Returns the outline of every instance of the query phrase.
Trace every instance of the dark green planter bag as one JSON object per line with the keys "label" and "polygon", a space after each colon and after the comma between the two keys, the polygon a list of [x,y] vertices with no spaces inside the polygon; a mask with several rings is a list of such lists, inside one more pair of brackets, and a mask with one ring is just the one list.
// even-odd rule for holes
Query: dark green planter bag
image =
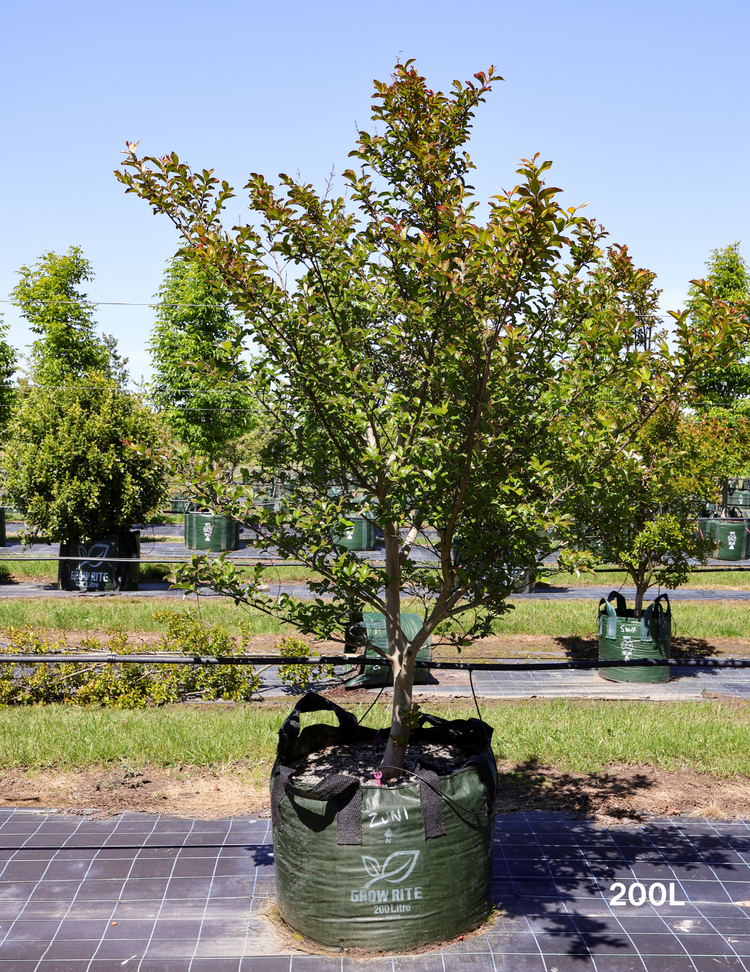
{"label": "dark green planter bag", "polygon": [[375,527],[373,523],[365,517],[352,516],[352,527],[347,529],[343,535],[335,537],[336,543],[352,551],[369,551],[375,547],[376,538]]}
{"label": "dark green planter bag", "polygon": [[[339,771],[313,785],[296,784],[294,762],[328,746],[385,742],[389,731],[360,727],[352,714],[313,692],[301,698],[280,730],[277,757],[272,773],[272,818],[277,901],[281,916],[296,933],[328,947],[356,947],[368,950],[403,950],[450,939],[472,929],[485,920],[490,910],[496,765],[490,746],[492,729],[478,719],[450,721],[423,715],[411,735],[410,743],[427,742],[459,746],[467,759],[452,773],[441,775],[424,760],[403,784],[381,787],[375,779],[369,784]],[[328,710],[337,716],[339,725],[317,724],[300,730],[300,713]]]}
{"label": "dark green planter bag", "polygon": [[[345,653],[353,653],[364,644],[364,661],[382,658],[370,645],[387,652],[388,646],[384,615],[377,612],[365,612],[350,623],[346,631],[345,640]],[[377,688],[393,685],[393,672],[391,666],[365,664],[360,674],[345,683],[345,689],[366,688]],[[402,630],[407,640],[413,639],[423,625],[422,617],[415,613],[402,612],[401,617]],[[428,662],[432,660],[431,636],[417,653],[417,661]],[[415,668],[413,684],[425,684],[429,677],[429,668]],[[351,671],[352,666],[345,666],[344,673]]]}
{"label": "dark green planter bag", "polygon": [[[110,535],[86,544],[60,542],[60,559],[58,563],[58,584],[60,589],[68,591],[97,592],[111,591],[117,592],[138,590],[140,573],[140,530],[132,530]],[[68,560],[65,556],[73,556],[86,559]],[[123,558],[131,558],[130,564],[122,562]]]}
{"label": "dark green planter bag", "polygon": [[[671,643],[671,607],[666,592],[656,598],[643,613],[640,620],[635,619],[633,609],[627,608],[625,598],[618,592],[612,591],[608,597],[600,600],[598,612],[599,626],[599,660],[614,661],[646,658],[669,659]],[[662,666],[624,667],[610,667],[599,669],[599,674],[607,680],[625,682],[650,683],[668,682],[670,678],[669,665]]]}
{"label": "dark green planter bag", "polygon": [[738,561],[746,559],[748,552],[748,539],[750,535],[748,531],[748,521],[744,518],[734,518],[730,519],[716,519],[712,521],[713,532],[712,536],[716,543],[716,550],[714,556],[718,559],[724,561]]}
{"label": "dark green planter bag", "polygon": [[231,517],[227,516],[195,512],[189,512],[185,514],[184,529],[184,541],[186,549],[209,552],[221,552],[237,550],[240,546],[240,524]]}

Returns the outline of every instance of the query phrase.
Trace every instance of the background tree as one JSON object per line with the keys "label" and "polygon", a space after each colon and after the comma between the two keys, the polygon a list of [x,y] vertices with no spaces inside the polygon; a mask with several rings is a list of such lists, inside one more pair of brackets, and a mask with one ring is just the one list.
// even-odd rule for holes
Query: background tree
{"label": "background tree", "polygon": [[[708,272],[705,281],[692,281],[689,289],[687,304],[691,313],[691,320],[694,327],[703,329],[711,312],[712,301],[719,300],[733,307],[745,303],[750,295],[750,270],[739,251],[739,241],[722,248],[711,250],[711,258],[707,262]],[[701,374],[698,384],[698,408],[703,412],[717,416],[721,413],[727,419],[735,415],[750,416],[750,357],[745,353],[736,360],[719,367],[709,367]]]}
{"label": "background tree", "polygon": [[34,266],[23,265],[19,271],[20,280],[10,295],[37,338],[31,346],[30,369],[33,382],[37,385],[56,386],[80,379],[92,371],[105,374],[123,384],[128,377],[124,369],[126,362],[116,354],[116,343],[113,338],[97,337],[93,316],[94,306],[78,288],[82,283],[94,279],[91,266],[78,247],[71,247],[67,254],[59,255],[51,251],[45,253]]}
{"label": "background tree", "polygon": [[85,384],[66,385],[51,395],[44,386],[31,387],[21,398],[10,423],[8,441],[1,458],[6,488],[26,522],[25,542],[32,542],[40,535],[53,542],[82,543],[129,529],[133,523],[142,522],[160,507],[166,493],[167,467],[160,457],[144,454],[144,443],[156,447],[162,435],[159,421],[137,396],[123,392],[112,379],[92,371],[85,376]]}
{"label": "background tree", "polygon": [[226,293],[217,274],[210,267],[181,259],[170,262],[158,296],[159,304],[150,346],[155,375],[151,388],[151,398],[177,440],[212,462],[224,462],[234,467],[243,456],[242,439],[253,432],[258,422],[256,400],[249,392],[251,377],[247,364],[238,356],[236,338],[238,328]]}
{"label": "background tree", "polygon": [[8,326],[3,319],[4,315],[0,314],[0,442],[4,437],[11,417],[12,409],[16,400],[16,395],[12,381],[16,371],[17,363],[17,352],[7,341]]}
{"label": "background tree", "polygon": [[634,608],[636,619],[641,617],[645,593],[654,585],[672,589],[686,582],[696,562],[704,563],[714,548],[714,542],[703,538],[695,528],[706,494],[715,486],[717,458],[713,443],[700,422],[684,418],[677,410],[670,412],[665,410],[646,422],[627,449],[613,456],[586,492],[576,493],[567,507],[572,516],[571,531],[575,536],[577,550],[589,549],[594,563],[615,565],[626,571],[636,589]]}
{"label": "background tree", "polygon": [[[717,422],[685,413],[692,396],[701,396],[700,373],[696,372],[696,381],[669,405],[654,412],[650,383],[615,376],[599,390],[598,409],[609,413],[612,425],[626,421],[636,430],[626,448],[614,450],[608,462],[588,482],[588,490],[570,492],[563,503],[571,519],[561,526],[558,537],[579,553],[588,549],[592,564],[613,564],[627,572],[635,587],[635,616],[641,617],[644,595],[653,584],[673,589],[686,581],[695,561],[704,562],[715,546],[696,531],[696,521],[708,494],[715,490],[718,471],[731,465],[730,449]],[[667,340],[667,332],[661,320],[655,274],[645,269],[636,269],[626,247],[610,246],[587,283],[588,299],[620,318],[632,317],[633,325],[628,346],[632,351],[646,353]],[[573,408],[570,417],[573,431],[584,418]],[[715,313],[710,299],[705,304],[708,327]],[[561,559],[581,567],[585,559],[568,555]]]}
{"label": "background tree", "polygon": [[23,267],[12,297],[38,336],[32,345],[28,384],[21,392],[9,426],[8,441],[0,459],[4,475],[5,487],[26,522],[25,542],[31,542],[40,535],[63,544],[87,541],[122,531],[157,510],[165,493],[167,473],[163,459],[133,449],[132,442],[155,448],[163,436],[158,420],[139,399],[123,387],[126,374],[114,340],[97,337],[91,302],[77,289],[81,282],[92,278],[91,266],[75,246],[64,257],[47,252],[34,267]]}
{"label": "background tree", "polygon": [[[714,482],[705,489],[704,500],[717,503],[725,512],[730,507],[729,478],[747,475],[750,464],[750,358],[745,347],[737,359],[716,367],[706,367],[698,379],[695,411],[703,420],[706,435],[710,437],[718,459]],[[703,329],[710,314],[711,302],[720,301],[732,307],[744,306],[750,297],[750,270],[739,251],[739,241],[726,247],[713,250],[707,263],[708,273],[705,281],[691,281],[688,300],[693,328]]]}
{"label": "background tree", "polygon": [[[266,597],[260,590],[261,566],[250,583],[240,582],[231,564],[202,560],[181,574],[184,583],[209,582],[214,588],[322,637],[340,634],[352,610],[364,603],[384,615],[394,684],[391,732],[383,761],[385,773],[399,773],[413,720],[412,690],[415,654],[437,627],[449,625],[459,646],[490,632],[526,569],[537,567],[551,548],[548,530],[569,522],[561,502],[572,493],[586,491],[615,452],[625,450],[641,425],[688,393],[697,366],[732,355],[748,329],[727,305],[717,304],[706,329],[694,335],[684,314],[675,315],[674,351],[660,338],[647,351],[636,345],[637,319],[601,295],[637,290],[633,267],[601,264],[601,228],[558,202],[558,190],[543,182],[550,162],[524,161],[518,186],[493,198],[483,224],[467,181],[473,166],[466,151],[474,112],[496,77],[493,69],[445,93],[431,90],[410,62],[396,67],[391,83],[376,83],[373,117],[378,134],[361,131],[354,154],[362,169],[344,173],[353,206],[283,175],[279,192],[259,174],[247,186],[257,221],[225,231],[219,217],[233,190],[207,170],[195,173],[175,156],[139,159],[132,144],[120,180],[173,220],[184,238],[183,256],[216,269],[265,359],[265,401],[276,411],[277,431],[252,479],[259,497],[281,470],[288,492],[278,508],[242,506],[245,491],[207,478],[195,483],[218,507],[246,523],[260,548],[270,544],[322,574],[314,600]],[[383,568],[343,548],[336,539],[355,514],[368,515],[384,532]],[[650,405],[641,416],[601,405],[600,389],[616,385],[640,388]],[[402,595],[422,598],[424,622],[414,638],[405,639],[400,620]],[[429,524],[439,532],[436,543],[422,529]],[[429,564],[413,558],[417,542]],[[596,288],[587,286],[594,268],[599,274]]]}

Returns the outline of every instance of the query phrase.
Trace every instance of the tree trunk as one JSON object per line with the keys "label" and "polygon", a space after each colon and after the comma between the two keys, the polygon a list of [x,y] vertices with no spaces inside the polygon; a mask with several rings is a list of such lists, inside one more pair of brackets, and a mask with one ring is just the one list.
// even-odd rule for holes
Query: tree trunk
{"label": "tree trunk", "polygon": [[636,588],[634,611],[634,616],[637,620],[641,618],[643,609],[643,601],[647,588],[637,585]]}
{"label": "tree trunk", "polygon": [[389,581],[385,594],[386,612],[386,629],[394,682],[391,731],[381,767],[385,778],[398,776],[403,766],[408,738],[408,722],[404,725],[403,715],[410,712],[412,704],[414,657],[407,655],[400,624],[400,536],[398,523],[391,523],[384,529],[385,547],[385,566]]}

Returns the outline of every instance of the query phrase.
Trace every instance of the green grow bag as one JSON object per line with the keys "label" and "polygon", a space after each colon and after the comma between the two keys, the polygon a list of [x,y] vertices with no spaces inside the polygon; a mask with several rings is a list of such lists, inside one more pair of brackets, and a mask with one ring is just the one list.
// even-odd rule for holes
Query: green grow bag
{"label": "green grow bag", "polygon": [[[58,566],[58,585],[61,590],[86,592],[121,591],[137,590],[139,585],[140,563],[140,531],[134,530],[110,535],[86,544],[67,542],[60,543],[60,558]],[[125,563],[108,560],[107,558],[131,558],[133,563]],[[65,556],[74,556],[85,560],[67,560]]]}
{"label": "green grow bag", "polygon": [[[640,620],[635,619],[633,609],[627,608],[625,598],[618,592],[612,591],[607,599],[600,599],[598,614],[599,624],[599,661],[614,661],[644,658],[668,659],[670,655],[671,637],[671,608],[667,594],[660,595],[644,612]],[[620,667],[599,668],[599,674],[606,679],[621,682],[654,683],[668,682],[670,678],[669,666]]]}
{"label": "green grow bag", "polygon": [[712,525],[714,521],[710,518],[706,517],[702,517],[697,520],[698,531],[701,537],[705,539],[710,539],[713,535],[713,529]]}
{"label": "green grow bag", "polygon": [[748,481],[744,479],[733,480],[729,480],[728,491],[728,499],[730,505],[742,508],[746,508],[750,506],[750,488],[748,488]]}
{"label": "green grow bag", "polygon": [[240,531],[239,523],[231,517],[223,516],[218,516],[202,513],[191,512],[185,514],[184,531],[184,541],[186,548],[199,551],[221,552],[239,549],[240,541],[239,535]]}
{"label": "green grow bag", "polygon": [[352,522],[352,526],[341,536],[336,538],[336,542],[347,549],[355,551],[367,551],[372,550],[375,546],[375,527],[373,523],[364,517],[355,516],[351,518]]}
{"label": "green grow bag", "polygon": [[[354,652],[359,647],[365,645],[364,659],[381,658],[370,645],[374,645],[383,650],[388,651],[387,635],[385,628],[385,616],[376,612],[364,612],[361,617],[361,621],[357,620],[350,624],[346,634],[345,653]],[[346,689],[361,688],[377,688],[393,685],[393,672],[389,666],[377,665],[365,665],[361,673],[346,683]],[[402,613],[401,618],[402,629],[406,638],[410,641],[422,627],[422,618],[416,613]],[[417,660],[423,662],[432,661],[431,637],[429,637],[417,654]],[[429,675],[429,669],[415,667],[414,684],[425,684]],[[353,666],[345,666],[344,673],[350,672]]]}
{"label": "green grow bag", "polygon": [[749,521],[744,518],[737,519],[715,519],[711,521],[712,527],[712,536],[716,543],[716,550],[715,557],[720,560],[727,561],[735,561],[747,559],[748,551],[748,539],[750,535],[747,530]]}
{"label": "green grow bag", "polygon": [[[271,802],[277,903],[282,918],[296,933],[327,947],[401,951],[453,938],[483,923],[490,910],[496,768],[490,745],[492,729],[477,719],[449,721],[423,715],[410,740],[458,744],[467,754],[466,762],[453,773],[441,776],[427,765],[417,764],[416,772],[401,785],[382,787],[339,772],[312,786],[295,785],[292,762],[329,745],[368,744],[389,733],[359,726],[354,716],[319,695],[310,692],[300,700],[280,730],[276,762],[273,769]],[[316,724],[300,730],[300,712],[331,710],[338,716],[339,726]]]}
{"label": "green grow bag", "polygon": [[178,493],[170,498],[170,510],[172,514],[188,513],[196,510],[196,504],[188,497]]}

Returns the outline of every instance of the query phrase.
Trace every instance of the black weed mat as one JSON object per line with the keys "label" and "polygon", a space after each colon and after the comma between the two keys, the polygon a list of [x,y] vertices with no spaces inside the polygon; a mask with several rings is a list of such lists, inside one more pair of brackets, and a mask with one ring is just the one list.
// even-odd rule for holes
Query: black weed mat
{"label": "black weed mat", "polygon": [[750,969],[750,828],[744,823],[678,818],[608,828],[553,813],[516,814],[497,818],[493,891],[498,913],[482,933],[429,953],[367,959],[341,955],[290,954],[289,947],[273,950],[275,930],[263,914],[273,894],[273,860],[269,821],[252,817],[210,821],[131,814],[105,819],[5,810],[0,811],[0,972],[324,972],[350,969],[365,972],[626,972],[697,972]]}

